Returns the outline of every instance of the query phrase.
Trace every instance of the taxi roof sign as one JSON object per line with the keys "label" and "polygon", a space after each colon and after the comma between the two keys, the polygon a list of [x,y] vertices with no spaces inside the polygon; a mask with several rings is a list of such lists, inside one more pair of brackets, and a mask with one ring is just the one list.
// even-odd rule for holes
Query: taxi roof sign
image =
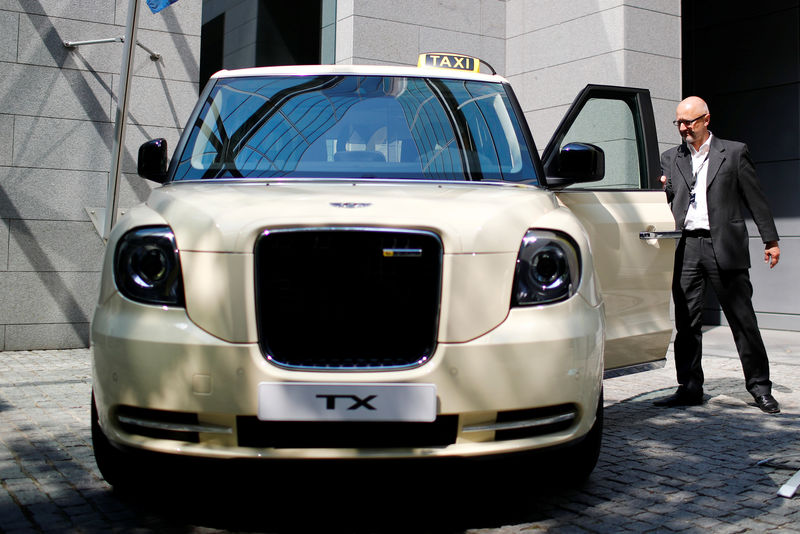
{"label": "taxi roof sign", "polygon": [[429,67],[450,69],[475,72],[479,73],[480,60],[470,56],[460,54],[442,53],[424,53],[419,55],[418,63],[418,67]]}

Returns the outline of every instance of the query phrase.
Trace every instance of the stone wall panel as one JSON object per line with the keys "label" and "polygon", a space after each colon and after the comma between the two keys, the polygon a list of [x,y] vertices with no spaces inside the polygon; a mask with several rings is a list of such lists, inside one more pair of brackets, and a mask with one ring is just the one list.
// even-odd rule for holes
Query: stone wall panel
{"label": "stone wall panel", "polygon": [[8,254],[8,271],[100,271],[105,245],[91,222],[69,221],[11,220],[9,225]]}

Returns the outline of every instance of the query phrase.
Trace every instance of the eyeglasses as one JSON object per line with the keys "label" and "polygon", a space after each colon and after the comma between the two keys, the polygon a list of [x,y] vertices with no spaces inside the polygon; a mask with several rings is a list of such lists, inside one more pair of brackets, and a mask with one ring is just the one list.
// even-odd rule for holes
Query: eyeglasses
{"label": "eyeglasses", "polygon": [[687,127],[691,126],[694,122],[706,116],[708,114],[706,113],[703,114],[693,119],[689,120],[676,120],[672,121],[673,123],[676,127],[680,127],[682,125],[686,127]]}

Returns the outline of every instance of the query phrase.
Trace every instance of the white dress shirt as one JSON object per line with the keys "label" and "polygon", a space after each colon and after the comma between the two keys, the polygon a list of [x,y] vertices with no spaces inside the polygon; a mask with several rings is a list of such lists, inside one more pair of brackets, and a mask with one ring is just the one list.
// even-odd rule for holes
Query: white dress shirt
{"label": "white dress shirt", "polygon": [[692,169],[695,176],[695,185],[692,191],[694,201],[690,202],[685,219],[684,228],[687,230],[710,229],[708,217],[707,192],[707,180],[708,160],[711,140],[712,136],[709,131],[709,137],[697,151],[691,143],[687,143],[692,157]]}

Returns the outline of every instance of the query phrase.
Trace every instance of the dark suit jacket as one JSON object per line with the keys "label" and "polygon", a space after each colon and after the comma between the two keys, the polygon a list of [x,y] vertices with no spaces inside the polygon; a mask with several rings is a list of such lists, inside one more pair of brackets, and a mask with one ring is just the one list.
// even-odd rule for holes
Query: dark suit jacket
{"label": "dark suit jacket", "polygon": [[[763,242],[777,241],[779,237],[765,196],[758,182],[754,166],[746,144],[720,139],[713,135],[710,146],[707,174],[707,196],[711,237],[718,265],[722,269],[745,269],[750,267],[748,236],[741,208],[742,204],[749,210],[757,227]],[[661,157],[662,172],[667,178],[665,190],[676,222],[676,229],[683,229],[685,218],[689,205],[689,196],[694,184],[690,151],[684,143],[663,153]]]}

